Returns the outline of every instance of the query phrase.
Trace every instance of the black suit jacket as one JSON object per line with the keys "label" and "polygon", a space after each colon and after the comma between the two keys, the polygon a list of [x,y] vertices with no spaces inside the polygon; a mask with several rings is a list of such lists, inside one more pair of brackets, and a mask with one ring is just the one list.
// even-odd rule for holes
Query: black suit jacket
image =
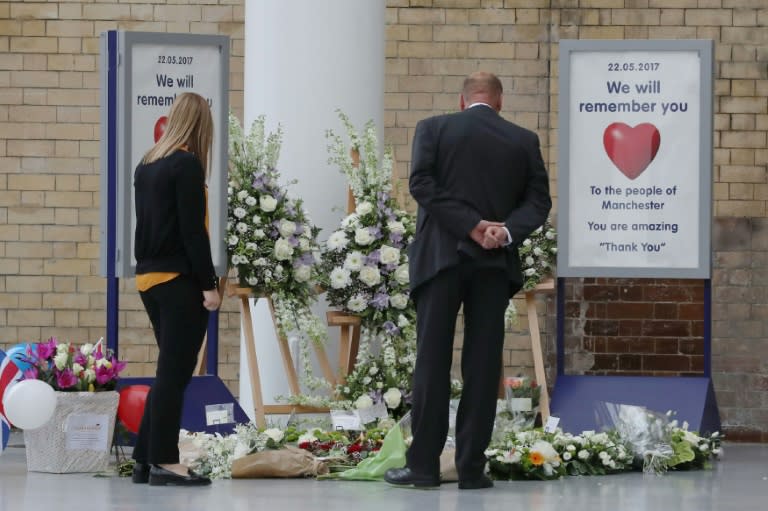
{"label": "black suit jacket", "polygon": [[[534,230],[544,223],[551,208],[548,178],[542,157],[538,138],[536,134],[504,119],[493,109],[484,105],[477,105],[461,112],[433,117],[420,121],[417,125],[413,142],[409,189],[418,204],[417,229],[414,241],[409,247],[410,284],[412,291],[442,270],[456,265],[465,257],[471,257],[486,265],[506,268],[510,282],[510,297],[522,287],[523,279],[517,246]],[[495,250],[484,250],[468,236],[481,219],[504,222],[512,237],[512,244]]]}

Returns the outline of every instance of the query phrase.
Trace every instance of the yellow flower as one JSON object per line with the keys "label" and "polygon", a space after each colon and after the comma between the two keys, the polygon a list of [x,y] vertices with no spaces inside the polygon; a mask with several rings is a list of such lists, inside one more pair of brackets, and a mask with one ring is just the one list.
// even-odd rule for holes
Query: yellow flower
{"label": "yellow flower", "polygon": [[544,461],[544,457],[541,453],[537,451],[534,451],[529,454],[529,458],[531,462],[534,466],[539,466],[543,465]]}

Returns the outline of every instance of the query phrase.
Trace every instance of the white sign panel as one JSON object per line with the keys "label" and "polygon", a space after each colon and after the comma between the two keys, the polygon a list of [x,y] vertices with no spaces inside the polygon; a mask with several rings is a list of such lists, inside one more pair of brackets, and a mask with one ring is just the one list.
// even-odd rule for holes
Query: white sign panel
{"label": "white sign panel", "polygon": [[562,276],[651,276],[706,277],[709,272],[709,245],[711,186],[711,70],[711,65],[702,54],[700,40],[698,47],[679,47],[680,41],[572,41],[560,55],[567,63],[560,90],[565,92],[560,108],[565,151],[561,145],[560,202],[558,230],[560,235],[558,274]]}
{"label": "white sign panel", "polygon": [[[194,92],[206,98],[210,106],[214,123],[214,135],[208,184],[208,202],[209,230],[214,265],[219,275],[226,273],[226,248],[224,244],[227,211],[226,194],[228,150],[227,130],[229,83],[229,38],[225,36],[134,32],[118,32],[117,46],[118,60],[115,90],[102,90],[102,98],[116,97],[117,108],[114,117],[116,121],[115,151],[116,171],[116,230],[115,269],[117,277],[132,277],[135,272],[134,244],[135,220],[133,176],[136,166],[164,132],[169,111],[176,97],[185,92]],[[104,147],[102,152],[109,156],[109,147]]]}
{"label": "white sign panel", "polygon": [[72,414],[67,417],[66,428],[66,450],[90,450],[106,452],[109,448],[108,443],[108,435],[110,424],[108,416],[103,414]]}

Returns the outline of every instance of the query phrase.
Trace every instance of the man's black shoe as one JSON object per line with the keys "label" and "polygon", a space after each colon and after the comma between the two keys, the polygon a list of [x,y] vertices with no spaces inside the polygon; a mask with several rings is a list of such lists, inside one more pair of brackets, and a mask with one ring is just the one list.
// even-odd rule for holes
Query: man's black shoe
{"label": "man's black shoe", "polygon": [[493,481],[485,475],[483,475],[478,478],[474,479],[460,480],[458,485],[459,489],[468,490],[483,489],[490,488],[494,486]]}
{"label": "man's black shoe", "polygon": [[135,462],[132,473],[132,479],[133,483],[140,484],[145,484],[149,482],[150,468],[150,464]]}
{"label": "man's black shoe", "polygon": [[150,470],[149,481],[149,486],[164,486],[168,485],[181,486],[206,486],[211,484],[211,480],[207,477],[199,475],[188,469],[188,475],[184,476],[180,475],[168,470],[164,469],[157,465],[153,465]]}
{"label": "man's black shoe", "polygon": [[410,486],[418,488],[428,488],[439,487],[440,483],[439,477],[434,477],[422,476],[414,474],[408,467],[401,468],[389,469],[385,472],[384,477],[385,481],[393,485],[406,486]]}

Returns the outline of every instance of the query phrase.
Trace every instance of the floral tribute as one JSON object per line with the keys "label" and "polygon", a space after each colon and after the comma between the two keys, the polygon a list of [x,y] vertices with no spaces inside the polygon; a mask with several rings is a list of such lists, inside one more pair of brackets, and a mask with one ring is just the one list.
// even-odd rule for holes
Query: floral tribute
{"label": "floral tribute", "polygon": [[101,340],[94,344],[87,343],[77,347],[68,342],[60,342],[53,336],[47,342],[30,344],[27,348],[25,356],[27,362],[31,365],[24,373],[24,379],[38,379],[46,382],[57,391],[80,392],[111,391],[115,389],[119,374],[127,364],[118,360],[111,350],[103,348]]}
{"label": "floral tribute", "polygon": [[[283,336],[294,331],[300,342],[305,368],[311,365],[308,346],[308,340],[318,343],[323,343],[328,335],[325,326],[309,308],[316,298],[315,284],[320,247],[317,240],[319,228],[311,224],[300,199],[292,199],[278,181],[280,177],[277,167],[282,141],[282,131],[279,126],[275,132],[266,133],[264,116],[259,117],[252,123],[249,134],[245,134],[237,118],[229,114],[229,161],[227,242],[230,267],[236,268],[241,286],[252,288],[257,296],[269,297],[273,300],[278,329]],[[321,387],[325,380],[307,377],[302,381],[313,389]]]}
{"label": "floral tribute", "polygon": [[519,254],[521,259],[524,278],[523,290],[527,291],[533,289],[542,281],[554,273],[557,250],[557,234],[548,219],[544,225],[535,230],[519,247]]}
{"label": "floral tribute", "polygon": [[379,158],[378,141],[373,121],[366,123],[362,135],[358,133],[346,115],[338,113],[349,140],[348,145],[340,136],[329,130],[329,163],[336,165],[346,176],[356,204],[355,210],[343,218],[339,229],[331,234],[324,247],[321,264],[320,281],[327,292],[328,303],[342,311],[360,316],[362,324],[361,343],[355,368],[336,392],[341,398],[356,402],[358,408],[383,401],[396,418],[401,416],[406,409],[415,357],[415,309],[409,295],[409,274],[406,247],[412,241],[415,230],[415,221],[412,215],[399,208],[391,194],[392,156],[389,149]]}

